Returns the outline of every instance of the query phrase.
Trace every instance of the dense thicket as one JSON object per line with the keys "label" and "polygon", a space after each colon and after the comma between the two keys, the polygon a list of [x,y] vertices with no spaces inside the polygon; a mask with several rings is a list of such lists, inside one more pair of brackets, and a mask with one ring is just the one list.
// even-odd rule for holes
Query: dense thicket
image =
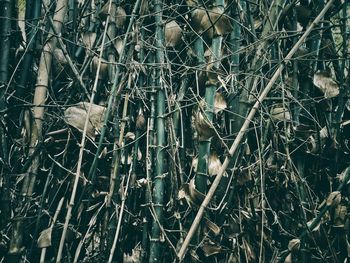
{"label": "dense thicket", "polygon": [[262,0],[180,0],[176,1],[160,0],[80,0],[28,0],[24,1],[0,0],[0,262],[313,262],[344,262],[350,260],[349,181],[350,174],[349,25],[349,8],[347,0]]}

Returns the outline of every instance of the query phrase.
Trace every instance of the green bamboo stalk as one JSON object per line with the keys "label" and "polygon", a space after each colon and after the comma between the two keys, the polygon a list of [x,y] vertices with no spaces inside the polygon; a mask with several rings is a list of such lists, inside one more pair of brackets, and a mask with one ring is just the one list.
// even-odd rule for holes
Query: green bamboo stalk
{"label": "green bamboo stalk", "polygon": [[[207,189],[208,165],[208,157],[210,156],[210,152],[211,138],[199,141],[198,160],[197,174],[195,179],[196,187],[201,193],[206,193]],[[205,115],[208,121],[212,123],[214,111],[214,101],[216,89],[216,83],[210,82],[212,81],[207,81],[206,85],[205,94]],[[222,43],[223,37],[218,35],[213,38],[212,43],[211,51],[212,51],[211,59],[210,63],[212,64],[211,70],[215,71],[219,69],[221,64],[221,55]],[[223,0],[216,0],[215,3],[217,7],[224,8],[225,4]]]}
{"label": "green bamboo stalk", "polygon": [[238,116],[234,124],[233,128],[233,132],[236,133],[239,131],[246,118],[249,107],[250,102],[254,100],[254,96],[252,94],[256,93],[256,87],[260,77],[258,73],[261,70],[262,66],[265,62],[264,52],[266,51],[267,44],[267,40],[273,31],[277,26],[281,11],[286,3],[286,1],[280,0],[274,0],[271,4],[269,15],[268,19],[266,19],[260,39],[262,40],[256,49],[255,55],[251,63],[251,67],[249,71],[245,86],[241,91],[239,102],[239,107]]}
{"label": "green bamboo stalk", "polygon": [[18,98],[22,98],[27,94],[25,94],[29,79],[28,78],[32,70],[31,68],[33,61],[34,57],[33,57],[35,45],[37,37],[39,18],[41,10],[41,0],[36,1],[32,0],[30,1],[26,1],[26,14],[25,18],[27,21],[31,21],[31,23],[25,23],[26,37],[27,44],[26,48],[26,52],[24,56],[22,64],[22,68],[18,82],[18,87],[16,91],[16,95]]}
{"label": "green bamboo stalk", "polygon": [[8,147],[6,123],[6,115],[5,113],[7,109],[6,96],[6,91],[8,82],[9,74],[10,50],[11,21],[13,1],[9,0],[4,0],[0,2],[0,74],[0,148],[0,162],[1,172],[0,179],[3,183],[1,188],[0,186],[0,212],[1,216],[0,223],[0,228],[4,230],[10,215],[10,206],[9,178],[7,174]]}
{"label": "green bamboo stalk", "polygon": [[342,40],[342,58],[343,56],[342,62],[340,66],[341,77],[340,80],[340,91],[338,103],[338,108],[335,115],[334,126],[335,139],[337,142],[339,137],[340,131],[340,125],[344,111],[346,103],[346,95],[348,94],[349,90],[349,86],[346,85],[345,80],[343,77],[343,72],[344,72],[347,59],[348,49],[348,36],[349,36],[347,32],[347,17],[348,19],[347,11],[348,5],[344,4],[342,10],[341,18],[342,18],[341,30]]}
{"label": "green bamboo stalk", "polygon": [[[205,141],[199,141],[198,152],[199,152],[197,172],[195,179],[196,188],[200,191],[200,192],[205,193],[207,188],[207,175],[208,165],[207,160],[210,153],[210,138],[208,141],[208,139]],[[195,44],[195,48],[197,59],[197,61],[199,68],[203,69],[204,66],[205,68],[204,47],[204,42],[203,38],[199,36],[195,41],[194,46]],[[207,90],[210,91],[210,89],[206,89],[206,93],[207,95]],[[210,102],[208,106],[209,108],[210,106]]]}
{"label": "green bamboo stalk", "polygon": [[[161,237],[161,229],[159,225],[164,222],[164,193],[165,183],[164,181],[166,173],[165,160],[165,142],[166,144],[165,132],[166,128],[165,123],[165,104],[166,102],[165,89],[162,78],[164,78],[164,72],[161,67],[156,73],[157,100],[156,111],[157,116],[156,123],[156,129],[157,133],[156,138],[157,142],[156,157],[156,174],[153,180],[153,202],[155,212],[152,227],[149,262],[162,262],[161,254],[162,250]],[[161,0],[155,0],[154,3],[156,30],[155,35],[156,57],[156,63],[162,67],[165,61],[164,50],[164,45],[165,41],[164,36],[164,27],[162,19],[162,14],[163,6]]]}
{"label": "green bamboo stalk", "polygon": [[[299,95],[299,91],[298,74],[298,60],[294,59],[292,63],[293,63],[292,85],[293,89],[293,95],[295,100],[297,100]],[[293,103],[292,106],[292,111],[293,121],[295,125],[299,125],[300,123],[299,117],[300,115],[300,107],[297,103]],[[291,22],[292,20],[292,29],[295,33],[297,30],[297,19],[296,12],[295,8],[293,8]],[[298,37],[294,37],[293,40],[293,46],[296,42]]]}
{"label": "green bamboo stalk", "polygon": [[0,33],[0,89],[0,144],[1,142],[0,156],[3,161],[7,160],[8,150],[7,140],[6,136],[5,119],[5,113],[7,108],[6,97],[6,91],[8,82],[9,74],[10,50],[11,41],[10,37],[11,33],[11,21],[13,1],[9,0],[2,0],[0,3],[0,26],[1,24]]}
{"label": "green bamboo stalk", "polygon": [[[149,231],[151,224],[151,218],[149,210],[151,201],[152,203],[152,194],[151,183],[154,178],[154,161],[155,157],[154,146],[155,131],[156,109],[155,96],[156,92],[154,87],[156,81],[155,74],[156,68],[150,69],[148,70],[152,72],[148,79],[148,83],[152,88],[150,99],[150,116],[148,120],[147,131],[148,135],[147,137],[146,160],[146,171],[147,185],[145,197],[145,213],[143,221],[142,244],[143,252],[142,250],[140,262],[146,262],[149,254],[147,249],[149,245]],[[150,65],[154,64],[154,53],[150,53],[148,61]]]}
{"label": "green bamboo stalk", "polygon": [[[110,180],[110,187],[109,192],[107,196],[106,207],[104,218],[103,226],[102,235],[103,244],[102,251],[106,251],[110,249],[109,247],[105,247],[106,242],[104,242],[110,233],[114,233],[114,231],[107,231],[108,227],[108,221],[115,221],[110,219],[110,215],[112,212],[112,199],[116,188],[119,187],[119,182],[117,182],[117,172],[119,168],[120,157],[120,153],[118,150],[118,146],[121,146],[123,134],[118,139],[119,132],[119,128],[116,121],[114,129],[115,133],[114,135],[115,139],[114,146],[111,177]],[[107,54],[109,63],[108,68],[108,77],[110,82],[112,82],[115,74],[115,69],[116,55],[113,43],[111,42],[116,36],[116,25],[115,20],[117,7],[115,1],[112,2],[111,10],[112,18],[108,26],[107,32],[109,37],[110,42],[107,50]],[[112,244],[109,241],[108,244]],[[118,114],[115,115],[118,116]]]}
{"label": "green bamboo stalk", "polygon": [[[239,107],[239,87],[238,85],[240,69],[239,68],[239,55],[241,35],[241,24],[243,21],[240,22],[240,17],[239,6],[242,5],[243,10],[245,7],[245,0],[239,1],[231,5],[232,27],[233,29],[230,35],[230,46],[231,50],[230,63],[231,85],[229,90],[228,99],[228,112],[226,113],[227,125],[230,136],[229,138],[231,143],[233,138],[231,136],[235,135],[234,125],[239,113],[238,111]],[[232,200],[234,196],[235,183],[233,179],[232,181],[227,199],[227,208],[221,212],[228,211],[232,206]],[[219,198],[220,200],[227,188],[227,184],[221,182],[218,190],[219,194]],[[229,166],[229,171],[236,164],[233,161]],[[222,223],[226,218],[222,217],[220,219]]]}

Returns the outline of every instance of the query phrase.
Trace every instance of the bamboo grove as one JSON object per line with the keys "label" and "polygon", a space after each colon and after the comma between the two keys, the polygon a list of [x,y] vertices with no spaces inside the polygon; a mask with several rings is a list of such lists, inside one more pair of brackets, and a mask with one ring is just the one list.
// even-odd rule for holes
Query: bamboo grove
{"label": "bamboo grove", "polygon": [[349,47],[350,7],[347,0],[151,0],[19,0],[0,0],[0,262],[323,262],[350,262],[350,152]]}

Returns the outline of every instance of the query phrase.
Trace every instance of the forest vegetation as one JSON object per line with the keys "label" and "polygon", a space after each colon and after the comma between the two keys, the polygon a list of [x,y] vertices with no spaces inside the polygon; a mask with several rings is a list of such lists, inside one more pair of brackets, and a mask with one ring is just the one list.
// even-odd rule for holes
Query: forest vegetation
{"label": "forest vegetation", "polygon": [[347,0],[37,0],[0,0],[0,262],[230,262],[350,262],[350,101],[349,48],[350,8]]}

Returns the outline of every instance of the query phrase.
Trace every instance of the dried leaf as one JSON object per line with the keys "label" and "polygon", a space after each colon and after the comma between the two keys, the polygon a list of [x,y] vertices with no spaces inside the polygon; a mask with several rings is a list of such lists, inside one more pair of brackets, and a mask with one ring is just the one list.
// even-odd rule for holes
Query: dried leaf
{"label": "dried leaf", "polygon": [[196,114],[195,117],[195,124],[196,130],[198,134],[200,142],[201,141],[203,141],[207,140],[215,135],[215,133],[214,129],[212,125],[202,112],[201,109],[198,109]]}
{"label": "dried leaf", "polygon": [[224,97],[221,93],[217,92],[216,92],[215,96],[214,107],[214,113],[216,114],[226,109],[227,107],[227,103]]}
{"label": "dried leaf", "polygon": [[140,108],[139,113],[136,119],[136,128],[140,130],[144,130],[146,127],[146,121],[142,108],[141,110]]}
{"label": "dried leaf", "polygon": [[292,253],[289,253],[286,258],[285,257],[284,263],[292,263]]}
{"label": "dried leaf", "polygon": [[243,240],[243,246],[244,252],[246,255],[247,260],[248,258],[248,262],[254,261],[256,257],[255,254],[250,245],[244,238]]}
{"label": "dried leaf", "polygon": [[217,175],[222,165],[220,160],[216,153],[214,152],[209,156],[208,167],[208,174],[211,176]]}
{"label": "dried leaf", "polygon": [[135,133],[131,132],[127,132],[125,136],[124,137],[126,141],[131,141],[135,140],[136,136]]}
{"label": "dried leaf", "polygon": [[116,49],[119,56],[120,56],[124,47],[123,44],[123,39],[121,37],[117,37],[114,42],[115,49]]}
{"label": "dried leaf", "polygon": [[38,248],[42,248],[49,247],[52,245],[52,229],[51,227],[46,229],[41,232],[39,237],[38,238],[37,244]]}
{"label": "dried leaf", "polygon": [[[87,113],[89,106],[89,102],[81,102],[74,106],[70,107],[65,110],[64,115],[64,119],[66,123],[72,126],[82,132],[84,128],[86,117],[87,119]],[[91,106],[91,110],[87,127],[87,135],[91,138],[95,138],[95,133],[100,131],[103,125],[104,117],[105,112],[106,108],[100,105],[92,104]]]}
{"label": "dried leaf", "polygon": [[132,251],[131,255],[130,255],[126,253],[123,254],[123,262],[126,263],[139,263],[141,258],[141,248],[137,247],[135,247]]}
{"label": "dried leaf", "polygon": [[91,49],[92,49],[94,44],[96,40],[97,34],[94,32],[85,32],[83,35],[82,40],[83,44],[86,48],[90,50]]}
{"label": "dried leaf", "polygon": [[[110,19],[116,23],[117,28],[121,28],[124,26],[126,19],[127,15],[124,9],[121,7],[120,6],[116,7],[114,3],[112,3],[110,13]],[[99,13],[99,15],[102,20],[106,20],[108,15],[109,3],[111,2],[107,1],[106,3],[101,9]]]}
{"label": "dried leaf", "polygon": [[[313,229],[309,229],[313,232],[317,232],[320,228],[321,222],[319,222]],[[314,219],[311,220],[307,222],[307,227],[310,228],[312,223],[313,223]]]}
{"label": "dried leaf", "polygon": [[[228,16],[224,12],[224,8],[216,6],[209,10],[198,8],[193,11],[192,14],[193,27],[197,32],[199,34],[205,33],[206,37],[212,38],[214,35],[214,33],[218,35],[224,35],[232,31],[232,24]],[[213,30],[213,25],[215,30]]]}
{"label": "dried leaf", "polygon": [[335,191],[331,193],[330,193],[327,199],[326,204],[328,206],[335,206],[339,204],[341,200],[341,195],[340,191]]}
{"label": "dried leaf", "polygon": [[288,250],[294,252],[294,251],[298,251],[300,249],[300,245],[301,243],[300,239],[296,239],[298,238],[290,240],[288,246]]}
{"label": "dried leaf", "polygon": [[204,219],[205,221],[206,226],[213,232],[215,236],[218,236],[219,235],[221,231],[220,227],[209,219],[205,217]]}
{"label": "dried leaf", "polygon": [[205,195],[204,195],[195,188],[195,182],[193,178],[190,182],[191,183],[187,183],[183,184],[181,188],[178,193],[178,197],[180,200],[185,198],[189,205],[195,204],[193,205],[199,206],[203,201],[205,197]]}
{"label": "dried leaf", "polygon": [[337,83],[332,79],[331,74],[327,71],[319,71],[314,74],[313,81],[314,85],[320,89],[320,91],[324,93],[325,98],[332,98],[338,96],[339,92],[339,87]]}
{"label": "dried leaf", "polygon": [[220,246],[219,246],[212,244],[204,243],[206,244],[203,244],[201,248],[203,251],[205,256],[207,257],[220,253],[222,251],[222,247]]}
{"label": "dried leaf", "polygon": [[348,213],[347,208],[347,206],[341,205],[337,205],[334,211],[334,222],[333,227],[339,228],[343,228],[345,226],[345,222],[347,218]]}
{"label": "dried leaf", "polygon": [[182,36],[182,30],[181,28],[175,20],[168,22],[165,26],[165,43],[166,47],[175,47],[180,44]]}
{"label": "dried leaf", "polygon": [[284,107],[280,106],[276,107],[273,107],[271,110],[271,116],[273,120],[280,121],[291,121],[291,115],[288,109]]}

